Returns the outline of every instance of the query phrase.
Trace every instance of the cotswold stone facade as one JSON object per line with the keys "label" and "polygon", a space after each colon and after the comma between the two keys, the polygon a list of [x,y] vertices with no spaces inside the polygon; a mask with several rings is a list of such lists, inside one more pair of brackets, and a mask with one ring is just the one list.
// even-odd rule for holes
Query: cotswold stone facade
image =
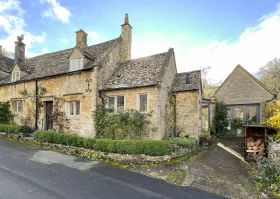
{"label": "cotswold stone facade", "polygon": [[[188,135],[198,137],[201,126],[201,109],[200,105],[201,93],[201,83],[200,70],[188,73],[177,73],[174,50],[171,48],[166,52],[135,59],[131,59],[132,28],[126,14],[124,23],[121,27],[121,36],[115,39],[88,47],[87,40],[87,33],[82,30],[76,31],[76,46],[72,48],[42,55],[31,58],[25,58],[25,45],[22,41],[23,37],[19,37],[15,47],[15,60],[0,56],[0,101],[10,101],[15,123],[28,125],[37,129],[53,129],[92,138],[96,135],[92,114],[99,104],[103,103],[114,111],[121,111],[129,109],[135,109],[146,115],[151,122],[151,127],[147,139],[161,139],[167,136],[167,117],[172,109],[179,110],[172,120],[177,121],[182,130],[181,136]],[[176,96],[176,106],[170,102],[170,96]]]}
{"label": "cotswold stone facade", "polygon": [[261,107],[263,109],[262,103],[274,99],[274,95],[258,80],[241,66],[237,65],[235,69],[232,72],[221,85],[215,93],[214,96],[215,100],[222,101],[227,105],[229,118],[232,120],[236,117],[241,117],[246,124],[250,120],[256,122],[262,121]]}

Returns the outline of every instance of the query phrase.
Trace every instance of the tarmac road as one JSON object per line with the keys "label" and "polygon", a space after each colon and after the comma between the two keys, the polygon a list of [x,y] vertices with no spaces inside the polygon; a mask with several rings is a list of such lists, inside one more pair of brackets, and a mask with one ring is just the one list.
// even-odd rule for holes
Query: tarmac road
{"label": "tarmac road", "polygon": [[110,165],[73,156],[61,154],[56,152],[31,148],[19,143],[6,140],[0,139],[0,199],[102,199],[100,198],[109,199],[113,198],[128,199],[160,198],[163,199],[177,198],[212,199],[224,198],[193,188],[176,186],[165,182],[161,180],[155,179],[139,174],[115,167]]}

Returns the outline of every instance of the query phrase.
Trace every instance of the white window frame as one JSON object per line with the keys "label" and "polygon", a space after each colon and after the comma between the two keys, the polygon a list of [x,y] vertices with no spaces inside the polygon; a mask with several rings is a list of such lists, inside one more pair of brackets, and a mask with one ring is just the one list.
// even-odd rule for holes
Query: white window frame
{"label": "white window frame", "polygon": [[117,105],[117,101],[118,97],[123,97],[124,99],[124,109],[125,111],[126,103],[126,99],[125,95],[109,95],[111,96],[107,96],[107,99],[106,108],[109,108],[109,97],[113,97],[114,99],[114,104],[113,113],[117,113],[118,109]]}
{"label": "white window frame", "polygon": [[84,61],[83,57],[78,57],[80,58],[74,58],[69,60],[69,70],[70,72],[73,71],[81,70],[83,67],[83,61]]}
{"label": "white window frame", "polygon": [[12,72],[11,81],[11,82],[15,82],[19,80],[20,80],[20,71],[16,71],[18,72]]}
{"label": "white window frame", "polygon": [[23,105],[22,100],[13,100],[12,103],[12,107],[13,113],[17,114],[22,112],[23,108]]}
{"label": "white window frame", "polygon": [[[148,92],[144,92],[142,93],[138,93],[137,100],[137,111],[141,113],[149,113],[149,93]],[[147,95],[147,111],[145,112],[140,112],[140,96],[142,95]]]}
{"label": "white window frame", "polygon": [[[67,103],[68,109],[68,115],[71,116],[77,116],[81,115],[81,102],[79,101],[72,101]],[[79,112],[77,115],[77,103],[79,103]],[[73,112],[71,115],[71,103],[73,107]]]}

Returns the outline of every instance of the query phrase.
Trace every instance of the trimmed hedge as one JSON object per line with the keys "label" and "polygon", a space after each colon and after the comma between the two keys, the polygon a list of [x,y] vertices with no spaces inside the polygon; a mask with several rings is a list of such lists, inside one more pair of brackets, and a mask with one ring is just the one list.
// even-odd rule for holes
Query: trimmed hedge
{"label": "trimmed hedge", "polygon": [[168,142],[173,145],[176,145],[180,147],[185,148],[193,149],[197,147],[198,145],[198,141],[194,138],[192,137],[188,138],[175,137],[171,138],[168,138]]}
{"label": "trimmed hedge", "polygon": [[66,145],[80,147],[89,148],[98,151],[109,152],[113,153],[126,154],[143,154],[153,156],[157,156],[170,155],[172,151],[172,145],[166,141],[162,140],[112,140],[106,139],[84,138],[79,136],[61,133],[56,132],[52,131],[37,131],[34,136],[35,140],[41,143],[45,142]]}
{"label": "trimmed hedge", "polygon": [[32,129],[30,127],[26,126],[14,125],[4,124],[0,124],[0,132],[11,133],[11,134],[26,133],[32,133]]}

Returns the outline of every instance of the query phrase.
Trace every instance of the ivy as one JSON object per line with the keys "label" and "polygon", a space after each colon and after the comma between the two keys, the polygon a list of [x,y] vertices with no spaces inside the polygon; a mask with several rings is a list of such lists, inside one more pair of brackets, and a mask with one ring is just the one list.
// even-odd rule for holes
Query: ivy
{"label": "ivy", "polygon": [[11,117],[12,115],[10,111],[10,106],[9,101],[5,102],[0,102],[0,124],[6,124],[10,123]]}
{"label": "ivy", "polygon": [[144,115],[135,110],[120,111],[114,114],[104,107],[104,105],[99,105],[93,115],[98,138],[117,139],[142,139],[146,135],[149,122]]}

